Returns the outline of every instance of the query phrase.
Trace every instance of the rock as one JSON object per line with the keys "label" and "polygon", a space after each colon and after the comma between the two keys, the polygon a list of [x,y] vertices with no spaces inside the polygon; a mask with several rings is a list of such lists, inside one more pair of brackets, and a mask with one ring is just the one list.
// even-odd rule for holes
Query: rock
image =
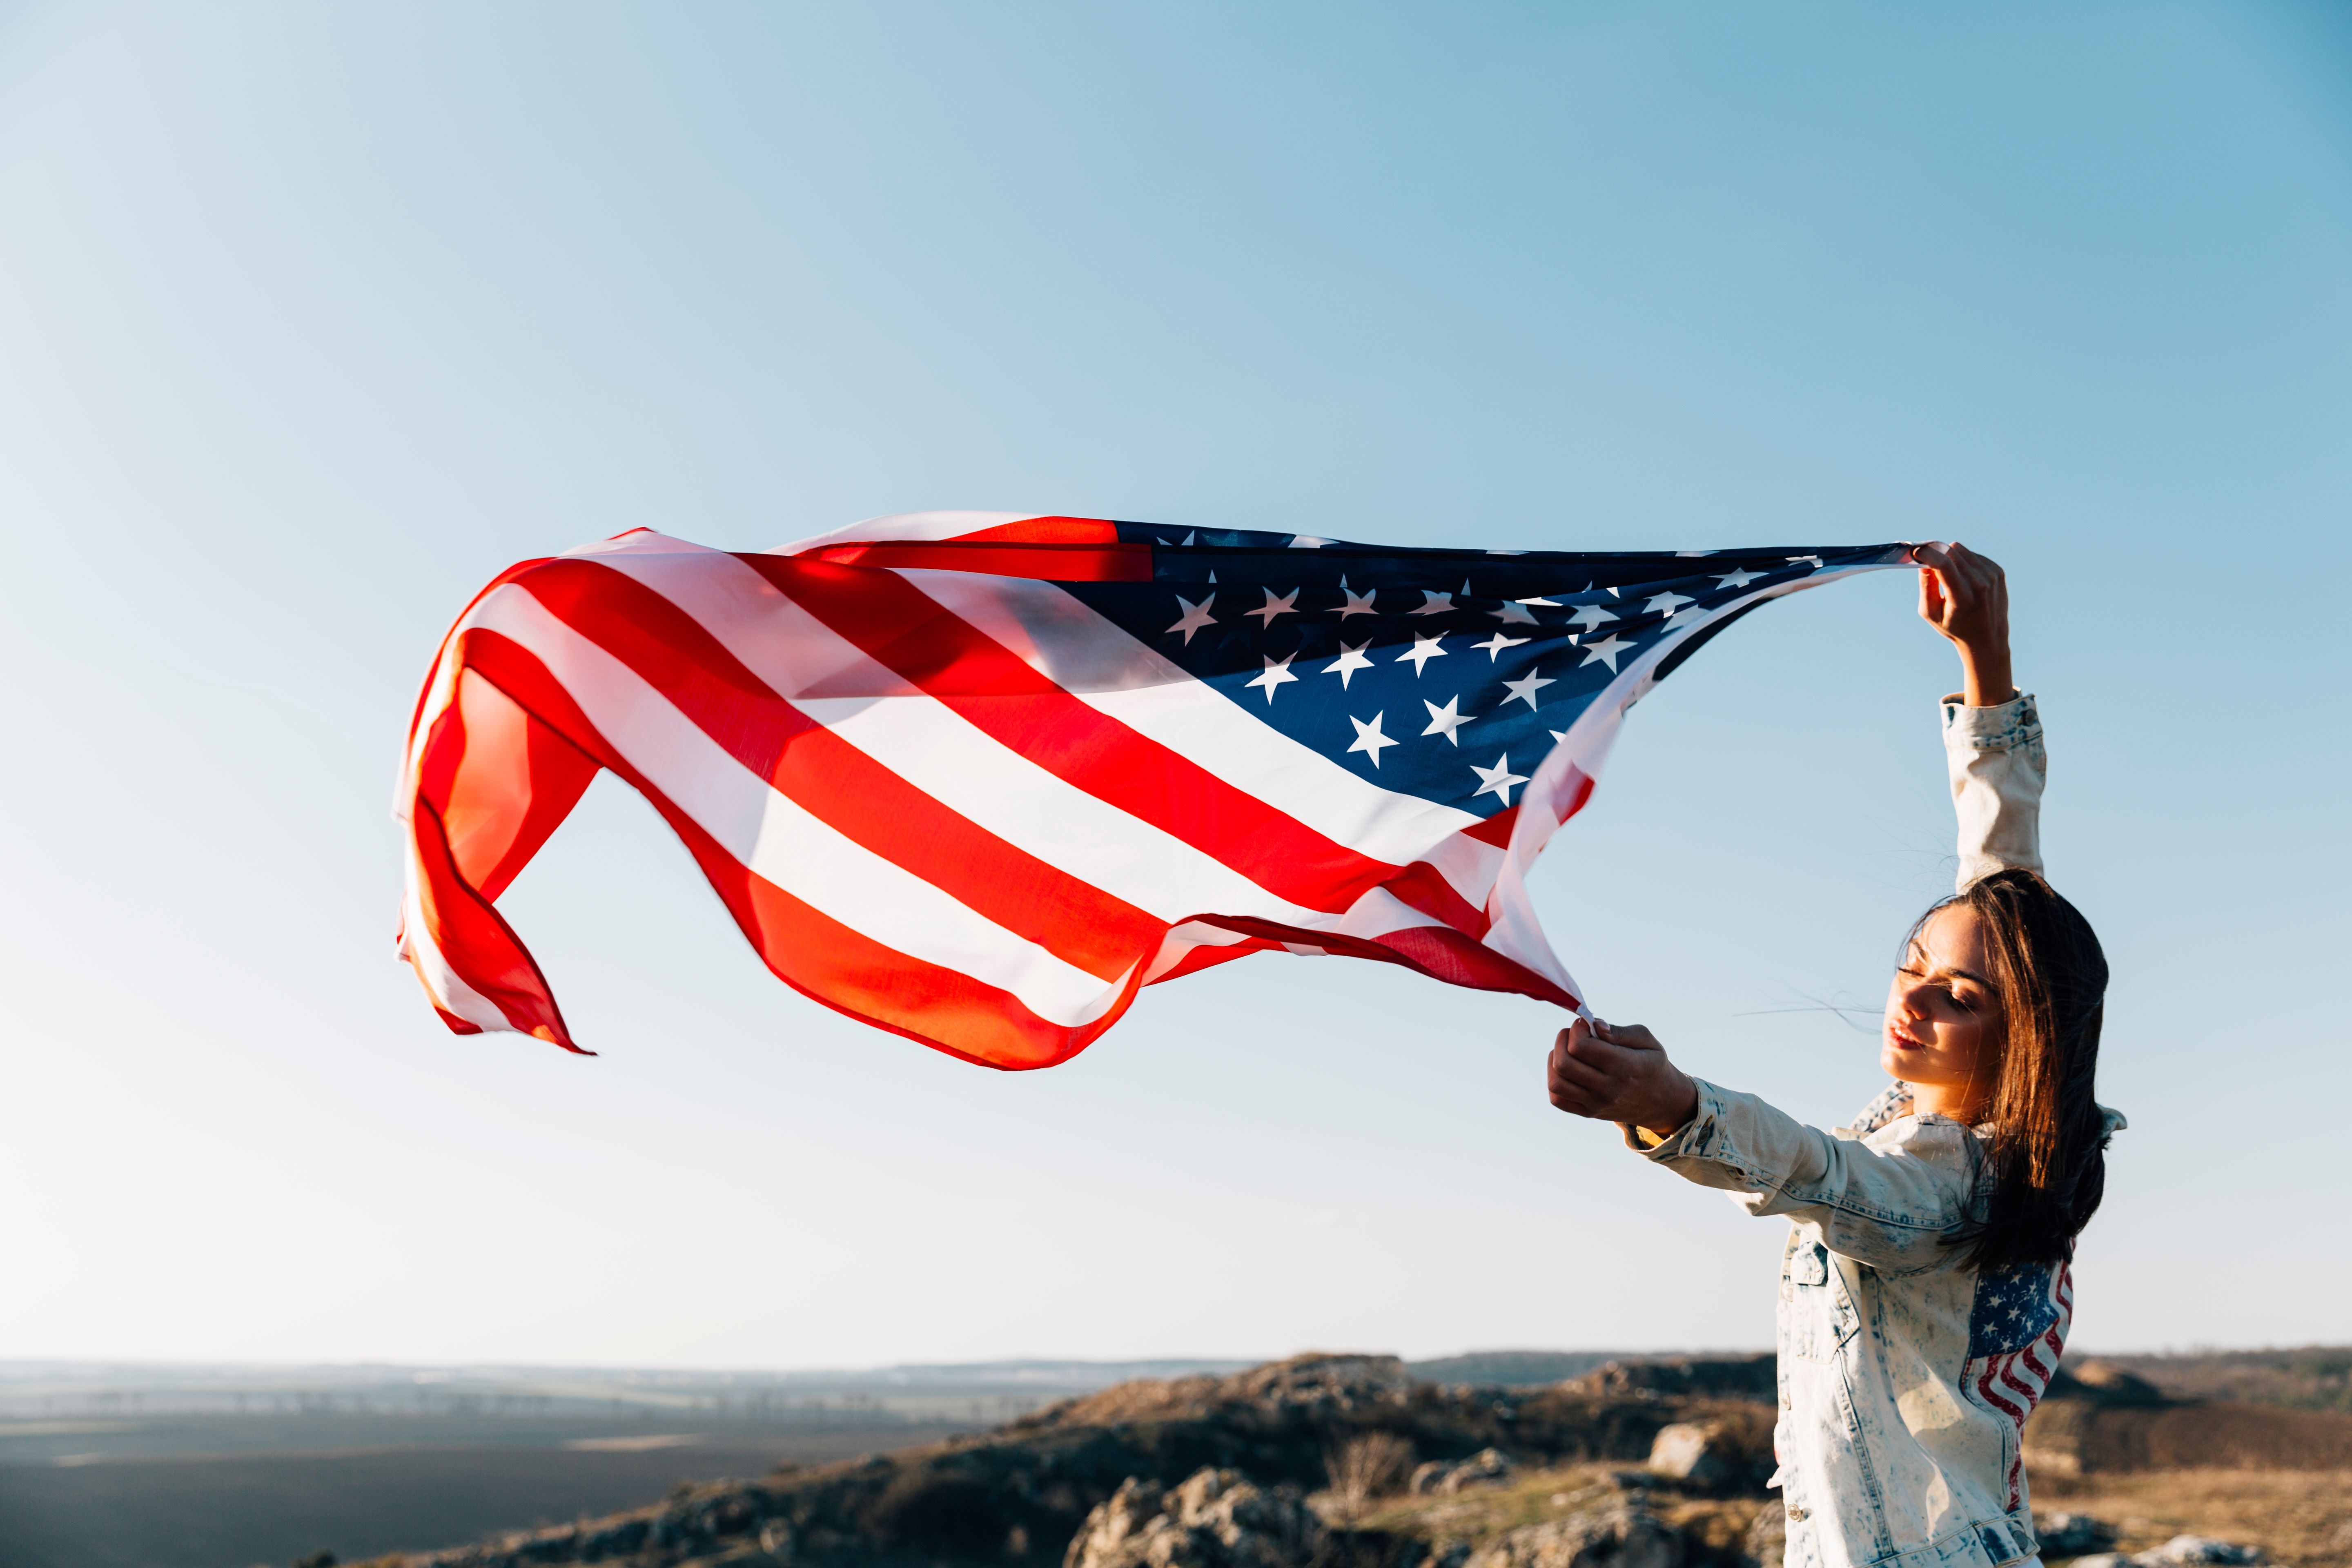
{"label": "rock", "polygon": [[1681,1568],[1685,1549],[1683,1537],[1655,1518],[1638,1500],[1628,1500],[1612,1507],[1514,1530],[1467,1559],[1463,1568]]}
{"label": "rock", "polygon": [[1326,1531],[1297,1489],[1286,1486],[1261,1489],[1231,1469],[1203,1468],[1175,1488],[1163,1489],[1150,1481],[1130,1477],[1111,1498],[1091,1511],[1065,1554],[1065,1568],[1307,1568],[1325,1549]]}
{"label": "rock", "polygon": [[1432,1460],[1414,1468],[1408,1488],[1413,1495],[1453,1495],[1465,1489],[1507,1483],[1514,1470],[1513,1461],[1499,1450],[1491,1447],[1466,1459],[1456,1461]]}
{"label": "rock", "polygon": [[1785,1506],[1775,1497],[1759,1511],[1743,1541],[1742,1552],[1744,1560],[1759,1568],[1782,1568],[1785,1552],[1787,1522]]}
{"label": "rock", "polygon": [[2077,1558],[2111,1550],[2118,1533],[2113,1526],[2089,1514],[2061,1512],[2034,1518],[2034,1530],[2043,1558]]}
{"label": "rock", "polygon": [[1740,1478],[1748,1468],[1747,1457],[1719,1422],[1675,1423],[1662,1428],[1654,1442],[1648,1463],[1650,1468],[1663,1476],[1708,1489],[1727,1485]]}

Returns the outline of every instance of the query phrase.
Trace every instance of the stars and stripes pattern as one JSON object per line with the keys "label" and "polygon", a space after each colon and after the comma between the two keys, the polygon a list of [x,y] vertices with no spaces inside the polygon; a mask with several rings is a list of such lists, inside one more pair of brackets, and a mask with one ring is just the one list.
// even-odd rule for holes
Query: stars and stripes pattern
{"label": "stars and stripes pattern", "polygon": [[875,521],[775,552],[725,552],[642,530],[505,571],[464,612],[441,646],[413,718],[398,801],[408,865],[399,948],[453,1030],[520,1030],[576,1050],[543,974],[495,903],[602,769],[642,792],[673,826],[772,972],[828,1006],[978,1063],[1031,1068],[1067,1059],[1116,1021],[1140,988],[1257,951],[1344,954],[1397,963],[1447,982],[1580,1005],[1580,992],[1535,920],[1523,880],[1550,834],[1585,804],[1627,709],[1708,637],[1769,598],[1908,560],[1905,545],[1696,552],[1517,553],[1377,548],[1286,533],[1171,530],[1093,519],[930,512]]}
{"label": "stars and stripes pattern", "polygon": [[2001,1415],[2016,1427],[2017,1442],[2011,1447],[2007,1507],[2014,1510],[2023,1503],[2022,1434],[2028,1418],[2046,1391],[2058,1366],[2072,1321],[2074,1292],[2070,1264],[2024,1264],[1983,1271],[1978,1278],[1970,1315],[1969,1351],[1961,1383],[1970,1399]]}

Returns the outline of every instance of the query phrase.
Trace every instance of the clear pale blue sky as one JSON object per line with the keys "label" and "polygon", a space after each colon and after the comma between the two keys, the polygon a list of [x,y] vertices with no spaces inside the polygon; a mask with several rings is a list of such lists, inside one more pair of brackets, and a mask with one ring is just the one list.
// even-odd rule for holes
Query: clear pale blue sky
{"label": "clear pale blue sky", "polygon": [[[2116,965],[2102,1091],[2133,1117],[2082,1260],[2079,1342],[2110,1348],[2347,1338],[2344,619],[2352,517],[2352,24],[2333,5],[442,5],[0,7],[0,980],[7,993],[0,1119],[0,1355],[451,1359],[792,1365],[984,1356],[1769,1343],[1778,1235],[1547,1108],[1539,1067],[1554,1015],[1360,963],[1261,958],[1160,989],[1073,1065],[994,1076],[848,1023],[771,982],[648,809],[604,784],[506,900],[597,1058],[443,1032],[391,950],[398,859],[387,807],[401,727],[435,639],[478,584],[508,562],[643,524],[728,548],[766,547],[871,514],[941,506],[1055,511],[1467,547],[1682,548],[1960,536],[2011,568],[2021,672],[2050,723],[2052,875],[2099,924]],[[1692,1068],[1831,1124],[1874,1093],[1875,1042],[1807,999],[1876,1004],[1901,931],[1952,869],[1934,704],[1953,669],[1892,573],[1776,605],[1710,647],[1636,712],[1594,807],[1555,844],[1536,887],[1557,942],[1606,1016],[1650,1023]]]}

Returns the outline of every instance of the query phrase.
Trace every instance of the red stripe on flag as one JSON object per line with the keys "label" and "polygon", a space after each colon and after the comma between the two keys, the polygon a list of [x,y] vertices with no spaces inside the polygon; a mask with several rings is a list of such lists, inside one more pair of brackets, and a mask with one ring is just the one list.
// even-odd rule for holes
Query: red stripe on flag
{"label": "red stripe on flag", "polygon": [[1993,1390],[1994,1380],[2000,1368],[2000,1358],[1995,1357],[1987,1359],[1984,1371],[1979,1384],[1979,1393],[1986,1402],[2000,1410],[2021,1428],[2029,1412],[2019,1410]]}
{"label": "red stripe on flag", "polygon": [[1473,988],[1525,994],[1573,1008],[1578,1001],[1548,979],[1445,926],[1415,926],[1369,938],[1302,928],[1258,919],[1202,915],[1196,921],[1280,944],[1312,946],[1331,952],[1402,965],[1454,984]]}
{"label": "red stripe on flag", "polygon": [[995,526],[947,540],[853,541],[820,547],[795,559],[837,563],[908,569],[923,568],[1051,581],[1150,581],[1154,570],[1150,544],[1120,542],[1115,523],[1100,520],[1044,516]]}
{"label": "red stripe on flag", "polygon": [[457,871],[439,815],[430,802],[420,799],[411,805],[411,827],[423,871],[417,889],[418,903],[432,942],[447,964],[472,990],[498,1007],[511,1027],[581,1054],[588,1054],[572,1043],[545,979],[530,952],[489,901],[467,884]]}

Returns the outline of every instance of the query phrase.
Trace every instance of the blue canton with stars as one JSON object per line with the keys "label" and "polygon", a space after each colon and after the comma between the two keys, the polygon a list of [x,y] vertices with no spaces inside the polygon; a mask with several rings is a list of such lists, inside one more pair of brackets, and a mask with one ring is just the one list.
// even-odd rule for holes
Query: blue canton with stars
{"label": "blue canton with stars", "polygon": [[1716,616],[1754,595],[1822,574],[1901,560],[1906,546],[1761,548],[1699,552],[1492,552],[1386,548],[1252,531],[1181,531],[1119,522],[1122,542],[1151,545],[1151,581],[1064,582],[1062,587],[1257,719],[1381,785],[1487,817],[1511,805],[1542,757],[1618,673],[1664,637],[1692,628],[1653,674],[1661,679],[1726,626],[1766,599]]}
{"label": "blue canton with stars", "polygon": [[1987,1269],[1979,1275],[1972,1304],[1968,1360],[2018,1352],[2051,1330],[2059,1314],[2053,1289],[2054,1263],[2033,1263]]}

